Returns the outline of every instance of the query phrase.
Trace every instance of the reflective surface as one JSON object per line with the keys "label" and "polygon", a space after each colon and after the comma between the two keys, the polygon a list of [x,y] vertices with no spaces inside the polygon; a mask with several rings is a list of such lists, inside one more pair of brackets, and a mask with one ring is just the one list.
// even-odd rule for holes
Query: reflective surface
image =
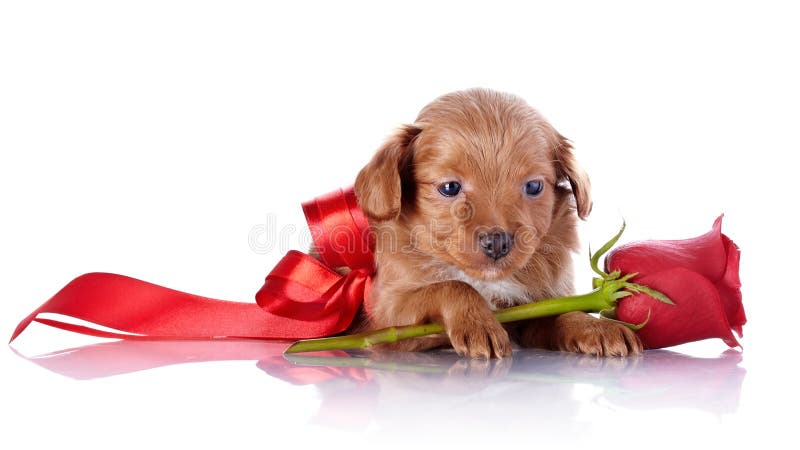
{"label": "reflective surface", "polygon": [[[145,424],[151,433],[160,430],[170,443],[204,446],[225,442],[253,445],[300,434],[305,443],[351,447],[379,445],[404,446],[422,442],[484,444],[524,441],[579,446],[590,443],[601,447],[650,441],[648,448],[691,442],[742,445],[772,420],[772,411],[759,411],[757,404],[741,405],[749,380],[743,353],[735,349],[704,358],[667,350],[648,351],[644,356],[624,358],[600,358],[548,351],[517,349],[510,359],[485,361],[460,358],[451,351],[386,354],[331,352],[282,356],[287,343],[242,341],[222,342],[155,342],[107,341],[31,356],[7,354],[18,375],[31,374],[39,381],[19,384],[14,396],[26,397],[23,403],[49,424],[60,423],[66,435],[82,430],[77,438],[91,446],[93,439],[107,440],[137,424]],[[146,445],[153,435],[129,435],[128,444]],[[708,347],[725,348],[719,341]]]}
{"label": "reflective surface", "polygon": [[[648,351],[644,356],[621,358],[602,358],[568,353],[519,348],[512,357],[499,360],[475,360],[460,357],[451,350],[414,353],[325,352],[283,355],[286,344],[242,341],[220,342],[188,341],[158,342],[116,341],[96,344],[30,357],[20,356],[56,374],[79,380],[88,380],[126,374],[178,364],[227,361],[255,361],[255,367],[268,376],[296,385],[317,385],[324,400],[351,396],[348,407],[367,412],[374,406],[378,392],[390,393],[392,401],[411,397],[416,393],[429,393],[447,398],[455,398],[481,394],[498,403],[493,406],[508,410],[518,403],[529,414],[557,415],[562,419],[569,419],[572,401],[564,401],[576,386],[585,385],[598,390],[594,402],[639,409],[688,408],[716,414],[736,413],[746,370],[738,366],[743,357],[739,351],[729,350],[714,358],[699,358],[665,350]],[[529,397],[530,404],[520,402],[519,396]]]}

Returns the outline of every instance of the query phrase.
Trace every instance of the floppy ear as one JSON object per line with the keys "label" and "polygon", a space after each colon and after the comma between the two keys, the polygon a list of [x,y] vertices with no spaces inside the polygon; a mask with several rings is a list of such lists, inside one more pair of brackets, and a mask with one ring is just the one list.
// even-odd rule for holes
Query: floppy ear
{"label": "floppy ear", "polygon": [[356,179],[354,188],[360,207],[368,218],[378,221],[383,221],[396,218],[400,214],[402,188],[401,171],[411,163],[413,140],[421,132],[421,128],[411,125],[404,125],[392,135],[385,142],[378,150],[372,159],[359,173]]}
{"label": "floppy ear", "polygon": [[577,213],[580,218],[586,220],[592,209],[592,204],[590,192],[591,188],[590,182],[587,174],[580,166],[577,162],[572,151],[572,146],[570,141],[558,133],[554,131],[553,153],[556,166],[558,181],[568,180],[574,197],[576,202]]}

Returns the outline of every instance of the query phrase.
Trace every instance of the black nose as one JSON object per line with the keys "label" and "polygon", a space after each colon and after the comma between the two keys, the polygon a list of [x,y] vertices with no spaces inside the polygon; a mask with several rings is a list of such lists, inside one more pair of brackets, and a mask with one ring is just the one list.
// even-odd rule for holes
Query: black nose
{"label": "black nose", "polygon": [[500,230],[501,231],[494,231],[482,234],[479,237],[479,241],[482,251],[488,256],[496,260],[497,260],[505,256],[510,252],[512,244],[512,237],[508,232]]}

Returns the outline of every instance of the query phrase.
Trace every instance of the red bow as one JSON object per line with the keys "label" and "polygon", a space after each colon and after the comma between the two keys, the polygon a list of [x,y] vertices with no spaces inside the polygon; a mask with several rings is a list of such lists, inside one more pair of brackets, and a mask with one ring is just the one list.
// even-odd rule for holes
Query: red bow
{"label": "red bow", "polygon": [[[367,220],[358,206],[354,191],[350,188],[318,197],[302,205],[317,250],[323,262],[299,251],[289,251],[270,273],[256,296],[256,304],[211,299],[174,290],[121,275],[105,273],[88,273],[73,280],[20,323],[11,338],[11,342],[33,321],[67,330],[100,337],[146,340],[181,339],[299,339],[327,336],[344,331],[351,323],[368,290],[374,268],[372,248],[374,244]],[[69,316],[115,330],[108,331],[36,316],[41,313],[52,313]],[[345,277],[333,269],[346,266],[350,271]]]}

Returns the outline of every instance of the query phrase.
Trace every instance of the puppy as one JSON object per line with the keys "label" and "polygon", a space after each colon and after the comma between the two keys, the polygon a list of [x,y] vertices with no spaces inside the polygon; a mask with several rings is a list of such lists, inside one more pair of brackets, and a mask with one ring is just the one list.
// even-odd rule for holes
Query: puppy
{"label": "puppy", "polygon": [[484,358],[503,357],[512,353],[511,338],[523,346],[602,355],[624,355],[640,353],[643,347],[634,333],[624,326],[579,312],[503,326],[491,315],[493,310],[554,297],[573,295],[573,274],[571,253],[578,249],[577,218],[585,219],[591,211],[590,182],[573,157],[570,143],[520,97],[480,88],[446,94],[424,107],[414,123],[402,127],[388,139],[356,177],[355,190],[360,205],[369,220],[376,239],[376,276],[365,303],[366,316],[359,329],[370,329],[433,322],[442,324],[447,334],[410,340],[386,346],[394,350],[417,351],[450,344],[461,355]]}

